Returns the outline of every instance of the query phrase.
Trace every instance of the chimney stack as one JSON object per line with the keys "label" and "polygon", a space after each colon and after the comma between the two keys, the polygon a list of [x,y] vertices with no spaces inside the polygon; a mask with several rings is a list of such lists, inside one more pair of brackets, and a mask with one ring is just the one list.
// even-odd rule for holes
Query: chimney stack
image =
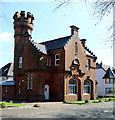
{"label": "chimney stack", "polygon": [[82,39],[80,40],[84,48],[86,45],[86,39]]}
{"label": "chimney stack", "polygon": [[76,31],[77,33],[79,29],[79,28],[73,25],[69,27],[71,28],[71,35],[74,35]]}

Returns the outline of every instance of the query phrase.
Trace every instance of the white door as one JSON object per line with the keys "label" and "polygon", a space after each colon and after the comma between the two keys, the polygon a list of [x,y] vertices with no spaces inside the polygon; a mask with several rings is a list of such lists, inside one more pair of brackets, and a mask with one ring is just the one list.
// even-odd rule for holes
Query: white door
{"label": "white door", "polygon": [[45,85],[45,100],[49,100],[49,85]]}

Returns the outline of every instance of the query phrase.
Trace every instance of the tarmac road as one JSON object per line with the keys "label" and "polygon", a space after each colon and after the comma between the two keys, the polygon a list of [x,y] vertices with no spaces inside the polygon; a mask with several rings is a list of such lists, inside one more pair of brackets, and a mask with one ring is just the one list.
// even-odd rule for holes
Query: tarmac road
{"label": "tarmac road", "polygon": [[38,102],[38,105],[39,103],[41,107],[40,108],[36,108],[32,107],[34,103],[25,103],[28,105],[21,107],[13,107],[1,109],[2,113],[2,118],[109,118],[114,119],[115,115],[113,115],[113,110],[115,103],[112,101],[109,102],[91,103],[79,105],[77,104],[67,104],[60,102]]}

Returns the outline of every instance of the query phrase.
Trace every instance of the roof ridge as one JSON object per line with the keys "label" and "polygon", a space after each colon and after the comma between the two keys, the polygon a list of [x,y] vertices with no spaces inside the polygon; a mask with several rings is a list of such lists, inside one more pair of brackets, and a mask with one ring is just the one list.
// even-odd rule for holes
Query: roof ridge
{"label": "roof ridge", "polygon": [[68,35],[68,36],[57,38],[52,40],[48,40],[43,42],[38,43],[40,44],[44,44],[43,43],[55,41],[61,39],[68,38],[66,37],[71,37],[71,35]]}

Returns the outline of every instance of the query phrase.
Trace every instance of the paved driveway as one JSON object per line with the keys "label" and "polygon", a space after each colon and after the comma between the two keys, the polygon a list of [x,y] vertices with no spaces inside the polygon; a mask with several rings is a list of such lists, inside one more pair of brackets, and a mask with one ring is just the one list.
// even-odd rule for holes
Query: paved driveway
{"label": "paved driveway", "polygon": [[26,103],[28,104],[24,107],[14,107],[2,109],[2,117],[5,118],[113,118],[113,101],[109,102],[105,102],[95,103],[90,103],[81,105],[75,104],[65,104],[61,102],[39,102],[39,103],[41,107],[39,108],[35,108],[31,107],[36,103]]}

